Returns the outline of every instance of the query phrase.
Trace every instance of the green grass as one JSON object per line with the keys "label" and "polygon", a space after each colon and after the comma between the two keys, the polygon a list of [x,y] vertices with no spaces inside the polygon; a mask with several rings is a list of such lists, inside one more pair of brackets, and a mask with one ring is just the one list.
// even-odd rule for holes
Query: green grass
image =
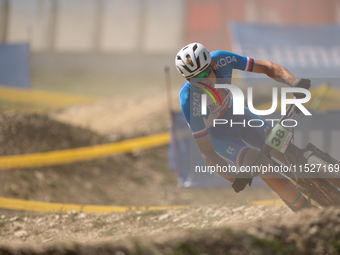
{"label": "green grass", "polygon": [[336,239],[333,239],[328,242],[328,243],[332,250],[336,252],[338,255],[340,252],[340,240]]}
{"label": "green grass", "polygon": [[92,224],[93,228],[101,228],[108,224],[107,222],[99,220],[95,221],[94,220]]}
{"label": "green grass", "polygon": [[174,255],[200,255],[203,254],[199,252],[192,244],[188,243],[181,243],[181,244],[177,246],[174,250]]}
{"label": "green grass", "polygon": [[261,250],[263,254],[271,254],[282,255],[289,254],[291,255],[298,254],[297,250],[296,250],[292,247],[288,246],[288,245],[283,243],[281,240],[277,239],[267,240],[269,239],[260,239],[254,236],[251,236],[254,247]]}

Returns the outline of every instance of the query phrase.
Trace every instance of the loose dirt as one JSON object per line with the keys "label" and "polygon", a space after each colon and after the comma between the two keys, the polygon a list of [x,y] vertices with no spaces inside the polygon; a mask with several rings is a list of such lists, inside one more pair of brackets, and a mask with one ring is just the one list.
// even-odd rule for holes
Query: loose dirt
{"label": "loose dirt", "polygon": [[[134,95],[129,97],[119,97],[112,99],[104,99],[91,103],[77,105],[56,111],[52,111],[49,115],[52,119],[56,120],[76,126],[82,127],[108,136],[112,140],[119,140],[125,138],[140,136],[168,131],[170,123],[169,111],[167,97],[165,93],[149,93],[147,94]],[[178,99],[178,93],[173,93],[173,103],[174,109],[180,110]]]}
{"label": "loose dirt", "polygon": [[143,212],[139,211],[114,214],[91,215],[82,213],[54,214],[36,214],[0,216],[1,229],[0,254],[41,254],[146,254],[281,254],[338,254],[340,250],[340,208],[331,208],[320,210],[311,210],[294,214],[285,207],[245,206],[238,207],[230,206],[202,206],[176,210]]}

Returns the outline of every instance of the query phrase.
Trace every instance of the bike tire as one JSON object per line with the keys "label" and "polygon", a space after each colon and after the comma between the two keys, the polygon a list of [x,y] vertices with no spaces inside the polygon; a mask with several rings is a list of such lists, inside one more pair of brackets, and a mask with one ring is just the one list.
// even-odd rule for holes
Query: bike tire
{"label": "bike tire", "polygon": [[313,182],[317,185],[319,185],[319,188],[324,191],[333,203],[333,205],[338,206],[340,205],[340,190],[333,186],[328,180],[324,179],[314,179]]}
{"label": "bike tire", "polygon": [[308,199],[313,203],[311,204],[316,204],[323,207],[332,206],[333,204],[325,195],[322,191],[321,191],[312,183],[311,179],[306,180],[302,181],[301,180],[297,182],[295,180],[288,178],[299,191]]}
{"label": "bike tire", "polygon": [[327,160],[320,157],[316,155],[312,155],[307,159],[307,163],[310,164],[321,164],[323,167],[322,171],[319,172],[319,175],[326,179],[335,185],[339,188],[340,188],[340,172],[329,171],[329,166],[332,165],[334,166],[336,164],[340,165],[340,162],[337,161],[329,156],[329,157]]}

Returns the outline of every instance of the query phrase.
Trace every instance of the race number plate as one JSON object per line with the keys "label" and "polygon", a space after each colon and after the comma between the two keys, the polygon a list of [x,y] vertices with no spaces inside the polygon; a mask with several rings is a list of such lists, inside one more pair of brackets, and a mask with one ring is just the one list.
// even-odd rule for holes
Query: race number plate
{"label": "race number plate", "polygon": [[278,124],[271,130],[271,131],[267,137],[265,143],[269,146],[283,153],[286,151],[287,147],[291,140],[293,135],[293,133],[289,130],[285,128]]}

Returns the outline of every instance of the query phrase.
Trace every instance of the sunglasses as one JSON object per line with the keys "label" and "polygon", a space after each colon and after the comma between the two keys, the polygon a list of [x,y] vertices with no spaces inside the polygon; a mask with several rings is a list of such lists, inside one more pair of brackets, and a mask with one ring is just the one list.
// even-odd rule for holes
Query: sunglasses
{"label": "sunglasses", "polygon": [[211,63],[208,68],[202,72],[197,75],[191,78],[194,78],[192,79],[207,78],[209,76],[212,70],[212,68]]}

